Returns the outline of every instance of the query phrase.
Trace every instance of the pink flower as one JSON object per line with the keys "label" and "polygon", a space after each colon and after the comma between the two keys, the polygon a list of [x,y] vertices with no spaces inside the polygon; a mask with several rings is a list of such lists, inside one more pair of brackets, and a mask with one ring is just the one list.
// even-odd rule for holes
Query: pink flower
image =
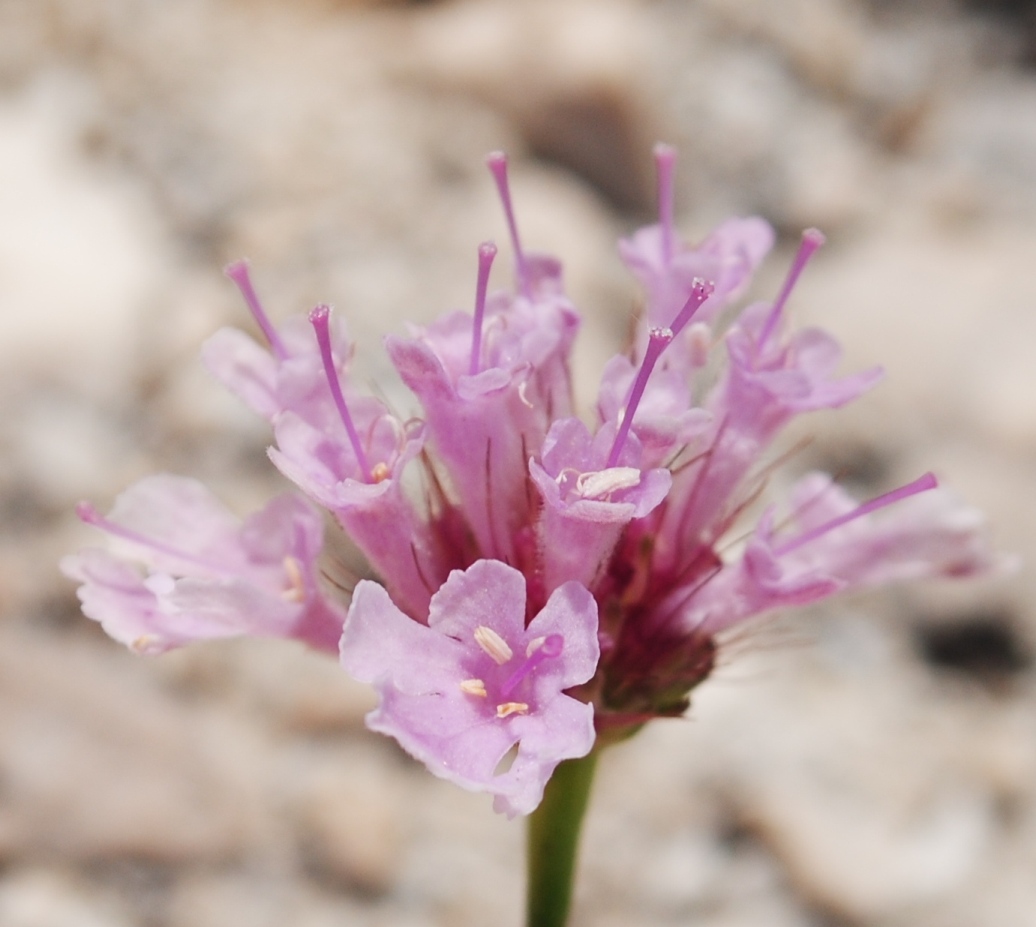
{"label": "pink flower", "polygon": [[743,292],[755,271],[772,247],[775,235],[768,223],[758,217],[732,218],[721,224],[700,244],[692,247],[679,240],[673,222],[675,151],[667,145],[658,145],[654,151],[659,181],[660,223],[637,230],[631,238],[619,241],[619,252],[623,261],[644,287],[647,295],[647,321],[651,326],[666,327],[670,325],[690,294],[696,279],[709,280],[714,286],[713,296],[701,314],[702,319],[711,320],[731,301]]}
{"label": "pink flower", "polygon": [[296,638],[322,650],[335,651],[345,614],[321,589],[316,564],[322,545],[323,524],[320,514],[299,496],[279,496],[241,524],[200,482],[175,476],[155,475],[135,484],[121,494],[107,519],[85,503],[78,509],[83,520],[108,532],[113,550],[89,549],[62,559],[62,572],[81,583],[79,594],[85,614],[101,623],[110,635],[139,653],[157,653],[198,640],[245,635]]}
{"label": "pink flower", "polygon": [[[463,513],[482,555],[514,563],[519,553],[521,529],[530,516],[525,481],[527,458],[542,444],[553,417],[569,414],[572,399],[568,360],[579,319],[570,303],[551,289],[545,294],[532,288],[530,296],[499,294],[487,302],[483,282],[479,285],[474,316],[455,312],[424,329],[415,329],[413,339],[387,338],[387,350],[401,377],[421,402],[430,442],[448,474]],[[488,261],[483,251],[481,281],[488,273]]]}
{"label": "pink flower", "polygon": [[775,508],[767,509],[740,559],[726,566],[700,591],[682,617],[688,627],[711,635],[750,618],[780,608],[807,604],[843,591],[904,580],[977,574],[994,568],[1001,562],[989,554],[978,535],[983,520],[977,511],[962,507],[943,490],[935,490],[936,481],[931,474],[860,506],[823,473],[811,473],[798,482],[791,492],[792,528],[784,540],[777,539]]}
{"label": "pink flower", "polygon": [[784,307],[797,278],[824,237],[809,229],[781,292],[773,303],[757,303],[746,308],[725,336],[728,364],[703,403],[712,416],[711,431],[695,449],[694,461],[681,468],[666,504],[659,542],[662,558],[668,558],[667,568],[673,568],[702,545],[713,546],[740,512],[737,493],[755,464],[785,426],[798,415],[815,410],[837,408],[862,395],[879,381],[882,375],[880,367],[845,377],[835,376],[842,350],[831,336],[812,328],[787,337],[782,333]]}
{"label": "pink flower", "polygon": [[289,409],[276,417],[274,432],[277,445],[268,452],[274,464],[305,493],[332,512],[372,565],[384,578],[393,597],[408,614],[420,618],[426,616],[431,593],[446,576],[443,551],[401,487],[405,467],[422,451],[424,429],[420,422],[402,423],[388,413],[381,402],[370,397],[351,397],[348,403],[342,390],[332,347],[329,308],[320,306],[310,315],[323,361],[326,391],[331,395],[336,414],[331,421],[319,428]]}
{"label": "pink flower", "polygon": [[[554,592],[543,609],[526,625],[526,583],[520,572],[499,562],[482,560],[462,572],[455,570],[432,598],[427,627],[403,615],[378,583],[362,581],[356,589],[342,639],[341,663],[355,678],[374,684],[381,703],[367,718],[369,728],[390,735],[435,774],[467,789],[485,791],[495,795],[495,808],[510,815],[529,813],[538,805],[548,778],[561,760],[585,756],[594,744],[593,707],[568,696],[562,691],[591,679],[598,661],[597,606],[589,592],[577,583],[567,583]],[[504,761],[515,747],[514,759]]]}
{"label": "pink flower", "polygon": [[[660,221],[620,244],[621,256],[646,288],[646,310],[626,350],[605,365],[592,426],[577,417],[569,366],[580,317],[564,293],[560,261],[522,249],[502,154],[489,156],[515,253],[515,292],[488,292],[495,245],[480,246],[473,306],[385,341],[390,359],[419,406],[420,419],[403,419],[349,383],[351,347],[327,306],[275,327],[259,304],[243,262],[228,268],[266,339],[265,349],[241,333],[221,331],[204,346],[205,361],[218,378],[272,425],[271,461],[305,494],[324,507],[363,553],[376,580],[357,585],[339,645],[342,666],[378,690],[381,702],[367,723],[395,739],[439,776],[494,795],[496,808],[512,815],[531,812],[559,761],[587,755],[602,731],[609,740],[627,735],[651,718],[679,715],[712,669],[725,630],[776,609],[805,604],[846,589],[926,576],[964,576],[993,567],[976,515],[936,488],[931,474],[859,506],[823,475],[809,475],[793,491],[787,525],[768,508],[736,555],[730,551],[743,511],[762,492],[780,432],[800,414],[844,406],[877,384],[880,369],[841,375],[838,343],[820,330],[791,331],[785,312],[798,278],[824,237],[809,229],[776,298],[746,307],[724,328],[719,313],[744,292],[775,236],[761,218],[731,219],[693,248],[678,240],[673,219],[673,151],[658,148]],[[337,649],[343,611],[319,585],[320,516],[298,497],[281,497],[240,525],[194,481],[157,476],[126,491],[107,520],[83,507],[84,519],[107,532],[122,554],[94,550],[66,559],[62,568],[80,583],[84,610],[115,637],[146,653],[202,638],[247,633],[299,638],[328,651]]]}
{"label": "pink flower", "polygon": [[[227,266],[224,273],[238,285],[253,317],[267,339],[268,347],[264,348],[243,332],[228,328],[221,329],[209,338],[202,347],[203,363],[216,378],[255,412],[272,423],[282,411],[288,410],[314,424],[324,424],[336,415],[327,387],[321,353],[308,322],[303,316],[294,316],[277,328],[269,320],[253,288],[247,263],[240,261]],[[341,373],[351,356],[352,347],[341,326],[334,326],[329,335]]]}
{"label": "pink flower", "polygon": [[605,568],[624,527],[635,518],[643,518],[664,499],[671,485],[671,476],[667,468],[640,469],[640,447],[635,438],[630,437],[618,460],[609,465],[608,459],[616,437],[614,428],[604,428],[593,437],[578,418],[555,421],[543,444],[540,463],[533,459],[529,465],[532,478],[543,500],[537,530],[545,590],[550,591],[570,580],[591,588]]}

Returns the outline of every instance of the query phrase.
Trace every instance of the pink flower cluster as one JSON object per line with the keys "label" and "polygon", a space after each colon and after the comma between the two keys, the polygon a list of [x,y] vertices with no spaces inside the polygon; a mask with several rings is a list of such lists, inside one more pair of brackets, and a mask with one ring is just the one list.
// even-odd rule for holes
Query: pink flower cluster
{"label": "pink flower cluster", "polygon": [[211,373],[273,426],[272,462],[311,500],[328,511],[365,555],[376,578],[356,583],[347,612],[321,577],[322,515],[300,495],[283,495],[241,525],[197,482],[168,475],[148,478],[121,494],[108,518],[84,503],[80,516],[109,535],[109,550],[87,550],[62,562],[64,572],[79,582],[83,610],[137,652],[155,653],[199,639],[248,634],[294,638],[339,655],[345,670],[378,689],[380,704],[367,720],[445,779],[494,794],[497,809],[512,815],[534,810],[555,767],[658,716],[678,715],[713,666],[717,634],[758,615],[851,589],[911,577],[972,574],[990,563],[975,517],[942,494],[931,475],[860,506],[823,474],[809,474],[792,489],[784,517],[768,507],[737,553],[722,543],[766,482],[766,454],[783,428],[802,412],[843,406],[878,382],[880,370],[840,377],[838,344],[820,330],[789,331],[784,309],[798,276],[823,238],[809,230],[777,299],[750,305],[721,326],[773,243],[773,230],[760,218],[729,219],[697,246],[680,241],[673,224],[673,152],[657,147],[661,221],[620,242],[620,256],[646,289],[645,309],[631,347],[606,364],[590,419],[576,417],[569,362],[580,316],[564,292],[560,262],[521,248],[502,154],[489,157],[510,230],[516,264],[515,292],[487,292],[496,247],[481,245],[473,312],[455,312],[385,343],[392,362],[420,405],[420,417],[403,421],[349,380],[352,344],[326,306],[275,327],[260,305],[243,262],[228,268],[265,336],[265,346],[236,330],[219,331],[202,352]]}

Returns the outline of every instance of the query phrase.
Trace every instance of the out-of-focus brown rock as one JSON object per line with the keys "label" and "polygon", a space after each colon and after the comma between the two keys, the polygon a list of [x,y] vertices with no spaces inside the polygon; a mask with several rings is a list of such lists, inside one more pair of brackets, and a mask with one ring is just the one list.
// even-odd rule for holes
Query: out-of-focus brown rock
{"label": "out-of-focus brown rock", "polygon": [[72,859],[139,858],[168,862],[230,859],[240,854],[253,836],[257,802],[247,765],[236,750],[227,749],[238,735],[202,713],[161,694],[147,678],[144,666],[127,666],[128,656],[118,650],[98,653],[95,644],[85,647],[72,641],[56,648],[34,633],[4,633],[0,657],[0,858]]}
{"label": "out-of-focus brown rock", "polygon": [[406,827],[408,789],[402,771],[378,756],[355,753],[344,753],[342,762],[308,776],[302,781],[294,806],[296,832],[303,863],[316,878],[335,888],[351,890],[365,896],[380,896],[391,890],[398,875]]}

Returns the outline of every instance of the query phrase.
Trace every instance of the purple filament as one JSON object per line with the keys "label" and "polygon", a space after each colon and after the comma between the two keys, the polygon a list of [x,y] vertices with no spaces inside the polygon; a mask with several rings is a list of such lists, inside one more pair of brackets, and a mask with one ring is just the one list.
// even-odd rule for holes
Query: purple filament
{"label": "purple filament", "polygon": [[290,355],[283,341],[262,307],[251,281],[249,267],[247,261],[241,260],[227,265],[224,269],[224,274],[236,284],[252,315],[262,331],[276,358],[281,361],[287,360]]}
{"label": "purple filament", "polygon": [[644,393],[648,379],[660,356],[676,336],[689,322],[695,313],[713,291],[714,285],[695,278],[690,295],[670,328],[652,328],[649,333],[649,340],[643,360],[632,385],[617,432],[608,456],[606,467],[610,468],[616,465],[629,433],[634,415]]}
{"label": "purple filament", "polygon": [[519,289],[524,297],[531,298],[531,283],[529,279],[527,265],[520,241],[508,181],[508,163],[506,155],[502,152],[498,151],[490,154],[485,161],[495,180],[503,207],[515,256]]}
{"label": "purple filament", "polygon": [[89,502],[79,502],[75,508],[76,514],[84,523],[100,529],[114,536],[170,557],[197,565],[207,574],[230,575],[214,567],[211,560],[192,555],[162,543],[104,517]]}
{"label": "purple filament", "polygon": [[556,658],[562,653],[564,641],[563,636],[559,634],[550,634],[545,637],[542,643],[515,671],[501,687],[501,695],[505,698],[509,696],[518,684],[546,660]]}
{"label": "purple filament", "polygon": [[772,334],[778,323],[788,299],[800,275],[811,257],[825,243],[825,237],[819,230],[812,228],[803,231],[801,244],[780,292],[772,307],[761,332],[757,343],[760,350]]}
{"label": "purple filament", "polygon": [[936,488],[939,484],[933,473],[928,472],[912,482],[862,504],[850,511],[808,531],[798,537],[775,548],[773,553],[782,556],[852,521],[885,507],[922,492]]}
{"label": "purple filament", "polygon": [[654,152],[658,185],[659,218],[662,237],[662,248],[664,265],[668,266],[672,259],[674,247],[674,174],[676,158],[676,150],[671,146],[661,143],[655,145]]}
{"label": "purple filament", "polygon": [[478,273],[472,332],[472,340],[469,370],[469,375],[474,375],[479,372],[481,364],[482,335],[486,298],[491,267],[497,251],[496,245],[491,242],[485,242],[478,247]]}
{"label": "purple filament", "polygon": [[325,372],[332,395],[349,438],[360,470],[366,483],[373,482],[372,472],[344,398],[333,358],[329,327],[330,306],[318,305],[309,313],[309,319],[315,331],[321,354]]}

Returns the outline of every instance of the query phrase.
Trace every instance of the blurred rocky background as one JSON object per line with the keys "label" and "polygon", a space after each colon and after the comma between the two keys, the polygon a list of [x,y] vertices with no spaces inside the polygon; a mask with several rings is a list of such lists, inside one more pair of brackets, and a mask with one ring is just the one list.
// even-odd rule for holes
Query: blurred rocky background
{"label": "blurred rocky background", "polygon": [[588,403],[601,361],[621,344],[637,294],[615,259],[614,239],[652,215],[651,144],[660,138],[678,145],[680,226],[692,240],[728,214],[762,213],[783,235],[756,291],[773,292],[801,227],[820,225],[830,238],[793,297],[796,318],[829,326],[847,345],[847,370],[884,362],[889,379],[849,412],[811,418],[795,437],[813,437],[791,467],[828,466],[860,492],[873,494],[930,468],[988,515],[996,546],[1021,555],[1023,568],[1011,578],[853,598],[738,635],[686,721],[658,724],[605,758],[588,824],[574,925],[749,927],[1030,927],[1036,923],[1036,583],[1023,564],[1036,558],[1036,6],[1031,2],[838,0],[462,0],[405,4],[331,0],[0,0],[0,926],[5,927],[275,927],[520,924],[523,828],[493,815],[486,799],[437,781],[361,724],[372,698],[328,661],[289,644],[227,641],[145,661],[129,655],[79,614],[71,585],[56,573],[58,556],[95,540],[71,513],[80,498],[104,507],[132,479],[162,468],[201,477],[243,512],[279,486],[265,455],[266,430],[207,378],[196,356],[200,341],[222,323],[248,324],[222,264],[247,255],[274,316],[333,301],[360,343],[363,375],[393,387],[378,337],[471,301],[477,242],[505,232],[483,155],[508,149],[525,241],[565,258],[570,291],[587,316],[577,371]]}

